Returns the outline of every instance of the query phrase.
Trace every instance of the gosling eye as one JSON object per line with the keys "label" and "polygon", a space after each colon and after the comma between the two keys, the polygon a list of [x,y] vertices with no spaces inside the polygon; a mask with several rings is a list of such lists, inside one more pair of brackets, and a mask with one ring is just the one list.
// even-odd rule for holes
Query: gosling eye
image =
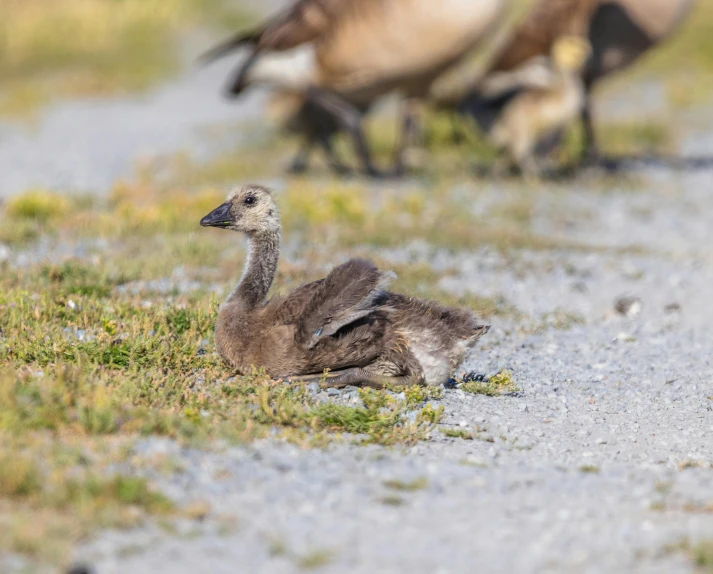
{"label": "gosling eye", "polygon": [[247,205],[254,205],[256,200],[257,199],[253,196],[249,195],[250,196],[245,197],[243,201],[244,204]]}
{"label": "gosling eye", "polygon": [[316,331],[315,330],[314,336],[318,337],[322,334],[323,330],[324,329],[320,328]]}

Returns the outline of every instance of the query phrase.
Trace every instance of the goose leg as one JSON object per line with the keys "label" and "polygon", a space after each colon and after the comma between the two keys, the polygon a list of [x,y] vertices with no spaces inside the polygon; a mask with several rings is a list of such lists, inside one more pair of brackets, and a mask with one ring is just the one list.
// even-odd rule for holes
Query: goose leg
{"label": "goose leg", "polygon": [[464,143],[466,138],[465,135],[461,116],[457,113],[451,113],[451,140],[454,145],[459,146]]}
{"label": "goose leg", "polygon": [[261,54],[259,50],[254,50],[243,63],[239,66],[238,70],[229,83],[225,91],[227,98],[235,98],[243,92],[249,85],[248,75],[251,69]]}
{"label": "goose leg", "polygon": [[418,137],[418,128],[416,116],[417,116],[416,107],[413,101],[406,100],[403,105],[402,118],[402,123],[400,135],[400,140],[395,152],[392,171],[395,176],[402,176],[405,172],[405,155],[409,147],[414,145],[414,143]]}
{"label": "goose leg", "polygon": [[336,173],[340,175],[345,175],[351,172],[349,167],[342,162],[332,144],[331,137],[321,134],[318,139],[318,142],[326,157],[329,167]]}
{"label": "goose leg", "polygon": [[305,137],[302,145],[293,159],[288,169],[288,172],[294,174],[299,174],[304,173],[307,169],[310,155],[314,145],[314,140],[311,135]]}
{"label": "goose leg", "polygon": [[342,388],[348,386],[361,386],[381,389],[391,386],[403,386],[422,385],[423,381],[421,377],[407,376],[389,376],[371,372],[363,368],[351,368],[347,369],[335,371],[323,374],[285,377],[285,380],[289,382],[318,382],[329,388]]}
{"label": "goose leg", "polygon": [[310,88],[307,92],[307,96],[310,101],[335,117],[345,130],[350,133],[354,142],[355,148],[366,174],[375,177],[381,175],[372,163],[369,151],[364,134],[361,122],[361,113],[351,104],[335,94],[316,88]]}
{"label": "goose leg", "polygon": [[584,136],[583,163],[587,164],[591,164],[595,162],[599,156],[599,152],[593,122],[591,107],[591,97],[588,89],[585,95],[584,104],[581,111],[581,119],[584,131]]}

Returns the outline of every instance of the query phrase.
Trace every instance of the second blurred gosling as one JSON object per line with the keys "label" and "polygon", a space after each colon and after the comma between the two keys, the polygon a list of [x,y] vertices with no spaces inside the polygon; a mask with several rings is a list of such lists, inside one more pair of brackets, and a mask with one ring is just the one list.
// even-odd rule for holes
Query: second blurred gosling
{"label": "second blurred gosling", "polygon": [[[581,72],[591,53],[591,47],[585,39],[577,36],[563,36],[554,43],[550,58],[536,57],[514,70],[491,75],[477,90],[466,98],[462,106],[464,112],[472,116],[492,144],[500,151],[505,153],[504,161],[515,166],[525,175],[540,176],[542,168],[535,158],[536,148],[557,136],[573,121],[579,117],[585,100],[584,87],[581,78]],[[502,160],[497,167],[502,170]]]}

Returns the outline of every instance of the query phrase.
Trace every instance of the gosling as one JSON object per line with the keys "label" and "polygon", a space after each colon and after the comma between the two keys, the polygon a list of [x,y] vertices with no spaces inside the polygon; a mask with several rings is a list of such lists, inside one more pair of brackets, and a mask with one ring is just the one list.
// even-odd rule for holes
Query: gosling
{"label": "gosling", "polygon": [[248,185],[232,191],[224,203],[201,219],[200,225],[237,231],[247,235],[249,247],[247,262],[240,282],[220,308],[216,326],[216,343],[219,354],[229,366],[243,375],[260,366],[270,377],[296,381],[321,380],[328,386],[360,385],[381,388],[387,385],[437,385],[445,383],[463,360],[466,352],[489,328],[467,310],[448,307],[387,291],[386,286],[394,274],[379,270],[371,261],[352,259],[334,268],[325,278],[302,286],[286,295],[266,299],[277,269],[280,249],[281,225],[277,207],[269,189],[255,185]]}
{"label": "gosling", "polygon": [[491,75],[478,90],[466,98],[463,105],[463,111],[475,118],[477,124],[496,148],[505,154],[505,160],[516,167],[524,174],[531,176],[541,176],[542,169],[535,157],[535,152],[538,147],[553,139],[580,116],[585,100],[584,86],[580,74],[590,54],[590,47],[588,41],[576,36],[566,36],[555,41],[550,58],[534,58],[515,70]]}

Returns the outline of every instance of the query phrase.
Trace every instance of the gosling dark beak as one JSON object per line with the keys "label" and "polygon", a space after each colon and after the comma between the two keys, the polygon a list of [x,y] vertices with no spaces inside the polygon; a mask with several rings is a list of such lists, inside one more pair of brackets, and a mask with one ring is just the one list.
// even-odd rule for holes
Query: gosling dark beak
{"label": "gosling dark beak", "polygon": [[212,211],[201,219],[200,225],[204,227],[208,227],[227,228],[232,223],[230,210],[231,208],[231,203],[224,203]]}

